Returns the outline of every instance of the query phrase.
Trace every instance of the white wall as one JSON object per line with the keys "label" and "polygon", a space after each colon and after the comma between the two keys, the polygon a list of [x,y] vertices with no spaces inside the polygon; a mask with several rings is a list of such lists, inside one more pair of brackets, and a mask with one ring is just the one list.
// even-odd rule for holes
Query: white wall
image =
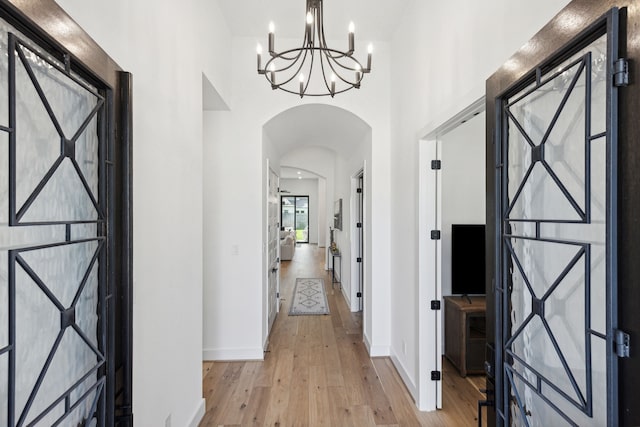
{"label": "white wall", "polygon": [[318,188],[318,178],[314,178],[312,179],[281,179],[280,184],[280,189],[289,191],[289,194],[284,194],[282,195],[301,196],[309,196],[309,200],[308,239],[310,244],[318,244],[319,224],[319,216],[320,210]]}
{"label": "white wall", "polygon": [[[357,289],[357,284],[352,283],[352,272],[356,267],[356,254],[352,254],[352,238],[356,220],[353,208],[356,196],[353,191],[352,180],[371,160],[371,146],[369,142],[370,135],[365,135],[361,141],[353,143],[353,149],[348,157],[338,157],[336,164],[335,187],[334,202],[342,198],[342,230],[334,230],[334,237],[337,245],[342,254],[341,261],[341,279],[342,291],[349,306],[352,311],[358,311],[359,307],[356,295]],[[365,253],[363,259],[365,266],[365,281],[364,298],[369,299],[372,289],[366,288],[367,278],[371,278],[371,253]],[[369,200],[366,196],[371,193],[372,189],[369,180],[365,176],[365,203]],[[371,239],[369,224],[365,221],[364,240]],[[365,316],[371,319],[372,314],[365,308]],[[370,245],[365,242],[365,248],[370,249]],[[374,349],[374,351],[381,351],[381,349]],[[334,210],[333,203],[330,209]]]}
{"label": "white wall", "polygon": [[443,168],[441,172],[442,185],[441,189],[442,259],[441,269],[442,285],[442,295],[451,295],[451,224],[485,224],[485,113],[482,113],[439,138]]}
{"label": "white wall", "polygon": [[[432,130],[482,96],[486,79],[494,71],[561,9],[569,1],[541,0],[533,8],[528,0],[492,0],[481,2],[466,0],[454,0],[449,2],[414,2],[409,6],[392,40],[391,101],[391,135],[393,147],[391,151],[391,211],[393,228],[390,251],[393,286],[391,296],[391,352],[398,369],[414,394],[421,376],[418,370],[418,309],[426,305],[417,299],[418,253],[417,204],[418,188],[418,141],[428,130]],[[421,374],[426,379],[427,372]]]}
{"label": "white wall", "polygon": [[[211,267],[216,273],[215,277],[205,277],[205,282],[214,281],[219,286],[232,286],[233,299],[215,302],[212,310],[223,309],[234,301],[243,301],[243,307],[227,318],[224,330],[220,330],[214,344],[221,354],[233,349],[230,343],[262,357],[261,340],[254,333],[254,319],[248,313],[261,310],[261,295],[256,290],[262,280],[262,255],[265,243],[260,232],[263,177],[260,172],[262,159],[262,126],[279,113],[302,103],[317,103],[317,100],[303,99],[278,91],[273,91],[255,71],[255,45],[258,40],[251,38],[235,38],[232,42],[233,58],[232,62],[233,78],[228,130],[224,137],[226,143],[216,158],[205,158],[206,163],[214,167],[221,167],[224,162],[234,159],[234,167],[225,180],[234,184],[205,195],[226,203],[241,194],[245,208],[241,213],[228,217],[225,226],[206,232],[204,239],[218,239],[225,242],[239,241],[243,262],[242,269],[226,268],[232,261],[231,251],[224,251]],[[389,219],[389,126],[388,45],[376,42],[376,72],[367,76],[367,83],[358,91],[352,91],[334,99],[321,101],[350,111],[372,126],[372,170],[376,171],[372,178],[376,193],[372,195],[372,230],[377,239],[372,256],[373,280],[378,289],[371,302],[379,315],[364,325],[364,332],[372,343],[388,351],[389,339],[389,263]],[[367,51],[364,43],[355,47],[359,51]],[[282,159],[281,166],[290,166]],[[327,200],[334,199],[327,194]]]}
{"label": "white wall", "polygon": [[162,426],[170,414],[174,426],[184,426],[197,421],[204,410],[201,390],[203,241],[203,192],[202,73],[223,97],[228,98],[230,93],[230,36],[215,2],[200,0],[177,3],[167,2],[116,0],[108,1],[58,0],[61,5],[124,69],[133,73],[133,93],[134,281],[133,321],[134,335],[133,412],[137,426]]}
{"label": "white wall", "polygon": [[327,222],[327,211],[326,213],[327,205],[327,182],[326,178],[319,178],[318,183],[318,247],[323,248],[327,246],[327,235],[325,231],[328,227]]}

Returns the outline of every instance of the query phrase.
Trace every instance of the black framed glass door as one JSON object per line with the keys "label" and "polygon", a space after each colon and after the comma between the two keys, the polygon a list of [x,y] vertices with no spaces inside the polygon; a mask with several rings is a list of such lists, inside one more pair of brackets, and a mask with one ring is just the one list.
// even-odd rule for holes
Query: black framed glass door
{"label": "black framed glass door", "polygon": [[309,243],[309,196],[281,196],[281,206],[282,230],[295,232],[296,242],[301,243]]}
{"label": "black framed glass door", "polygon": [[618,12],[614,9],[574,40],[572,44],[532,71],[496,100],[499,109],[496,154],[499,165],[496,177],[498,188],[496,221],[498,277],[496,281],[496,410],[499,424],[524,426],[543,425],[617,425],[617,356],[614,352],[617,328],[617,166],[617,90],[610,66],[618,56]]}
{"label": "black framed glass door", "polygon": [[41,425],[126,426],[132,424],[131,399],[131,286],[130,75],[121,71],[92,41],[83,44],[85,50],[79,56],[90,55],[102,68],[92,70],[36,25],[46,25],[74,33],[78,43],[85,35],[54,1],[42,0],[34,16],[0,0],[0,425],[15,426]]}

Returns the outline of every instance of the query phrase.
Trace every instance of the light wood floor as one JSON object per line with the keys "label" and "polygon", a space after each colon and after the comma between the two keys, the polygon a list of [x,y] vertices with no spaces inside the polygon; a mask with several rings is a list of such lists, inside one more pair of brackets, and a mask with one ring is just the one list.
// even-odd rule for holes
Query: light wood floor
{"label": "light wood floor", "polygon": [[[230,362],[203,362],[203,389],[207,412],[200,426],[354,426],[477,426],[477,401],[484,397],[477,389],[483,386],[481,379],[472,377],[461,378],[450,364],[444,362],[443,409],[435,412],[419,412],[389,358],[369,358],[362,339],[361,314],[350,312],[337,284],[334,291],[331,287],[331,276],[324,271],[324,250],[312,245],[297,246],[293,260],[281,263],[281,287],[282,305],[271,334],[269,347],[264,361]],[[296,277],[324,277],[331,314],[326,316],[287,316]]]}

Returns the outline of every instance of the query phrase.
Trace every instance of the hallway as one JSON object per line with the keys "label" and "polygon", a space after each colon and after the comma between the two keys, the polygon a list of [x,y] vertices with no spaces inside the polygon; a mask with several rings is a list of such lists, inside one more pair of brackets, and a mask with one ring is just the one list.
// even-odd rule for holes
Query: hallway
{"label": "hallway", "polygon": [[[249,425],[262,426],[373,426],[377,425],[418,426],[476,426],[476,401],[483,398],[470,379],[461,378],[450,365],[444,363],[443,404],[445,410],[429,413],[419,412],[389,358],[369,358],[362,339],[362,313],[351,313],[338,287],[331,289],[331,277],[324,269],[325,249],[312,245],[299,245],[292,260],[281,264],[281,285],[282,305],[271,334],[270,344],[264,361],[230,362],[203,362],[203,392],[206,399],[206,414],[201,423],[200,427]],[[296,277],[315,277],[324,278],[331,314],[327,316],[288,316],[289,305]]]}

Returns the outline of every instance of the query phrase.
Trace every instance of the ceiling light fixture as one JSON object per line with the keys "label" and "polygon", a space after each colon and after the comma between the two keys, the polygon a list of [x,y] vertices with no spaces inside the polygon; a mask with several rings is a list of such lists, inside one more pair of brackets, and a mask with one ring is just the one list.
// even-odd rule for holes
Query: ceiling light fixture
{"label": "ceiling light fixture", "polygon": [[[323,14],[323,0],[306,0],[306,15],[305,34],[302,47],[276,52],[274,47],[275,43],[275,27],[273,23],[269,23],[268,50],[270,58],[262,68],[262,46],[258,43],[257,50],[257,70],[259,74],[264,74],[273,89],[279,89],[301,96],[334,96],[338,93],[342,93],[354,88],[359,88],[364,75],[371,71],[372,52],[373,47],[369,44],[366,68],[353,56],[355,39],[354,34],[355,30],[353,22],[349,23],[348,44],[348,50],[344,52],[327,47],[324,29]],[[314,75],[314,66],[318,61],[319,65]],[[321,78],[314,79],[316,74],[320,74]],[[299,83],[297,87],[295,80],[297,76]]]}

